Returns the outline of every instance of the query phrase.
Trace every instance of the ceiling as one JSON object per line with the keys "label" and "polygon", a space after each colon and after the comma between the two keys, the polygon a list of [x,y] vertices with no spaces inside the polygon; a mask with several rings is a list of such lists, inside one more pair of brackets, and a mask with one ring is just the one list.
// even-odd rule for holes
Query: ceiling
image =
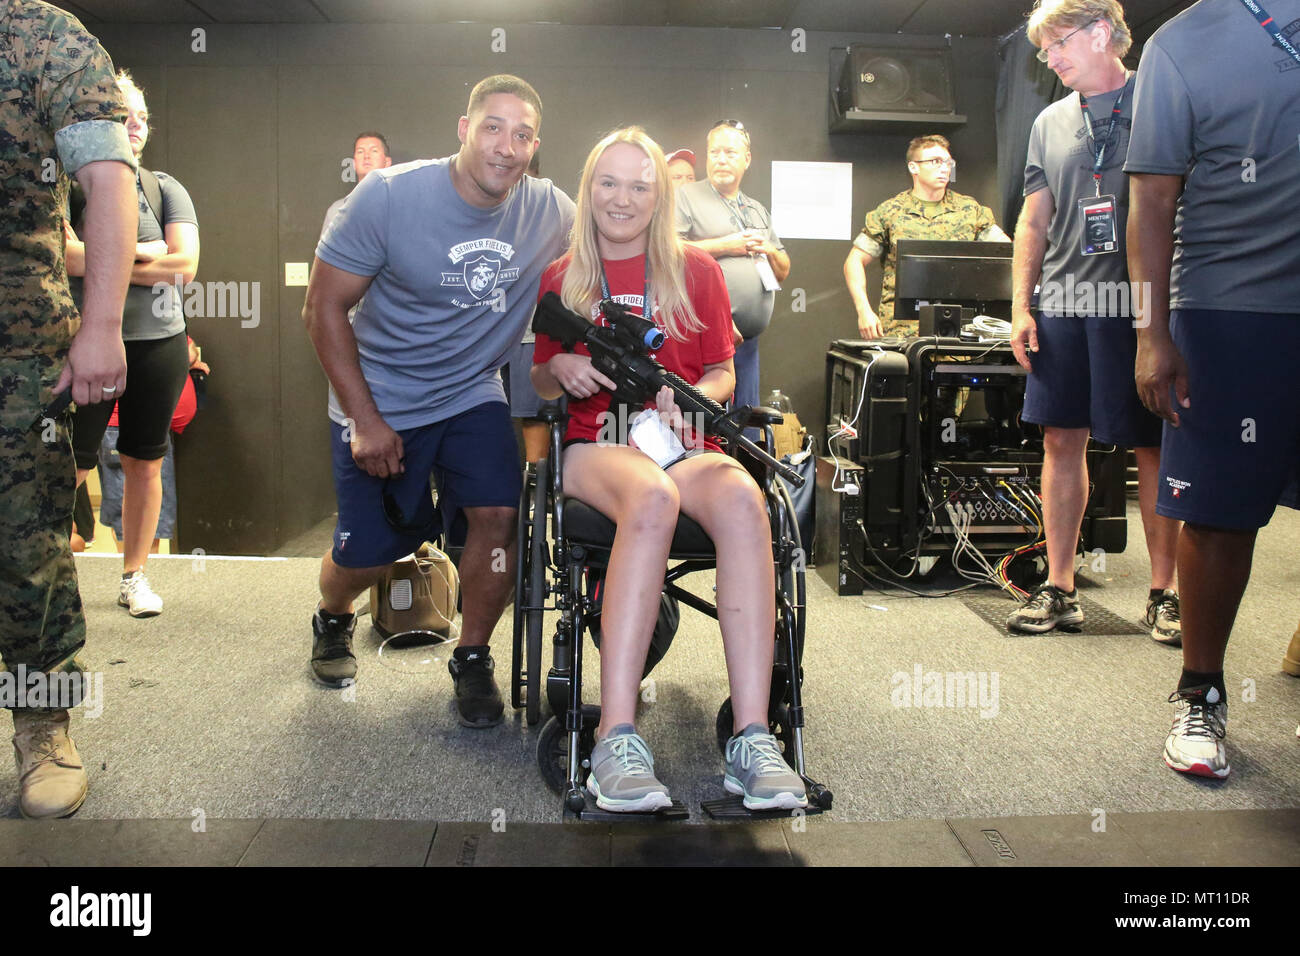
{"label": "ceiling", "polygon": [[[290,24],[487,22],[508,24],[545,22],[569,25],[763,28],[851,33],[999,36],[1011,31],[1024,20],[1034,0],[59,0],[56,4],[88,23]],[[1126,17],[1137,41],[1142,41],[1171,16],[1191,5],[1192,0],[1125,0]]]}

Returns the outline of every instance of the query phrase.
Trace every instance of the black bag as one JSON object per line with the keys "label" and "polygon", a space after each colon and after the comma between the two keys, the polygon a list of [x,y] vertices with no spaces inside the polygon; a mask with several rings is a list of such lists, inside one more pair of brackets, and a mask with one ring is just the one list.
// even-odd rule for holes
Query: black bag
{"label": "black bag", "polygon": [[[649,675],[658,662],[663,659],[672,643],[680,622],[680,609],[678,599],[666,594],[661,594],[658,613],[643,673],[643,678]],[[587,572],[589,576],[590,590],[595,607],[586,618],[594,644],[599,650],[601,639],[601,614],[603,606],[605,569],[589,568]]]}
{"label": "black bag", "polygon": [[798,471],[806,479],[802,488],[794,488],[777,476],[776,480],[781,482],[790,493],[800,537],[800,544],[807,562],[811,554],[815,522],[815,479],[816,465],[815,444],[813,437],[809,435],[802,450],[792,455],[783,456],[782,462]]}

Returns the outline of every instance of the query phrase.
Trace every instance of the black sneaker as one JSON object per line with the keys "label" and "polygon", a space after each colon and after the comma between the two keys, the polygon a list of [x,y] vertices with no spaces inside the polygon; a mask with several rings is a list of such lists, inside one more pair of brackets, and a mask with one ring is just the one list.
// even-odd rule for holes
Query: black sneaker
{"label": "black sneaker", "polygon": [[1009,630],[1036,633],[1044,632],[1057,627],[1077,629],[1083,622],[1084,616],[1079,604],[1076,592],[1067,593],[1051,585],[1044,585],[1031,595],[1022,607],[1008,617],[1007,626]]}
{"label": "black sneaker", "polygon": [[316,679],[327,686],[336,688],[344,686],[346,681],[354,680],[357,672],[356,660],[352,650],[352,640],[355,622],[354,614],[337,615],[329,614],[318,608],[312,619],[313,643],[311,666]]}
{"label": "black sneaker", "polygon": [[1174,647],[1181,647],[1181,627],[1179,597],[1177,593],[1170,589],[1165,589],[1157,595],[1153,593],[1148,599],[1145,622],[1151,627],[1151,637],[1157,642]]}
{"label": "black sneaker", "polygon": [[494,663],[488,648],[484,647],[456,648],[448,662],[449,672],[453,678],[460,725],[470,728],[481,729],[493,726],[501,722],[504,706],[493,675]]}

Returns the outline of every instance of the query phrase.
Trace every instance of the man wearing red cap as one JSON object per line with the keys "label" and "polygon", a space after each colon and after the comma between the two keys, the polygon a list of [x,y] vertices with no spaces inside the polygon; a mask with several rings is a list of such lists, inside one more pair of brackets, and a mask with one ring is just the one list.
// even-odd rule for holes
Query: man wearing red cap
{"label": "man wearing red cap", "polygon": [[681,148],[668,155],[666,159],[670,180],[678,187],[696,181],[695,170],[695,154],[689,149]]}

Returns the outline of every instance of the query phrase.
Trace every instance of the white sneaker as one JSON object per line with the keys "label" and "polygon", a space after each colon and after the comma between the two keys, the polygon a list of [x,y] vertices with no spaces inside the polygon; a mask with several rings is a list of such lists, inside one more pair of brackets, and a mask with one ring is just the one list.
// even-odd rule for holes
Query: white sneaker
{"label": "white sneaker", "polygon": [[1174,691],[1169,700],[1176,705],[1175,718],[1165,746],[1165,762],[1171,769],[1190,774],[1220,779],[1227,777],[1230,771],[1224,740],[1226,734],[1227,704],[1211,684]]}
{"label": "white sneaker", "polygon": [[127,607],[132,617],[146,617],[158,615],[163,607],[163,600],[153,592],[143,572],[138,570],[121,580],[118,602],[120,606]]}

